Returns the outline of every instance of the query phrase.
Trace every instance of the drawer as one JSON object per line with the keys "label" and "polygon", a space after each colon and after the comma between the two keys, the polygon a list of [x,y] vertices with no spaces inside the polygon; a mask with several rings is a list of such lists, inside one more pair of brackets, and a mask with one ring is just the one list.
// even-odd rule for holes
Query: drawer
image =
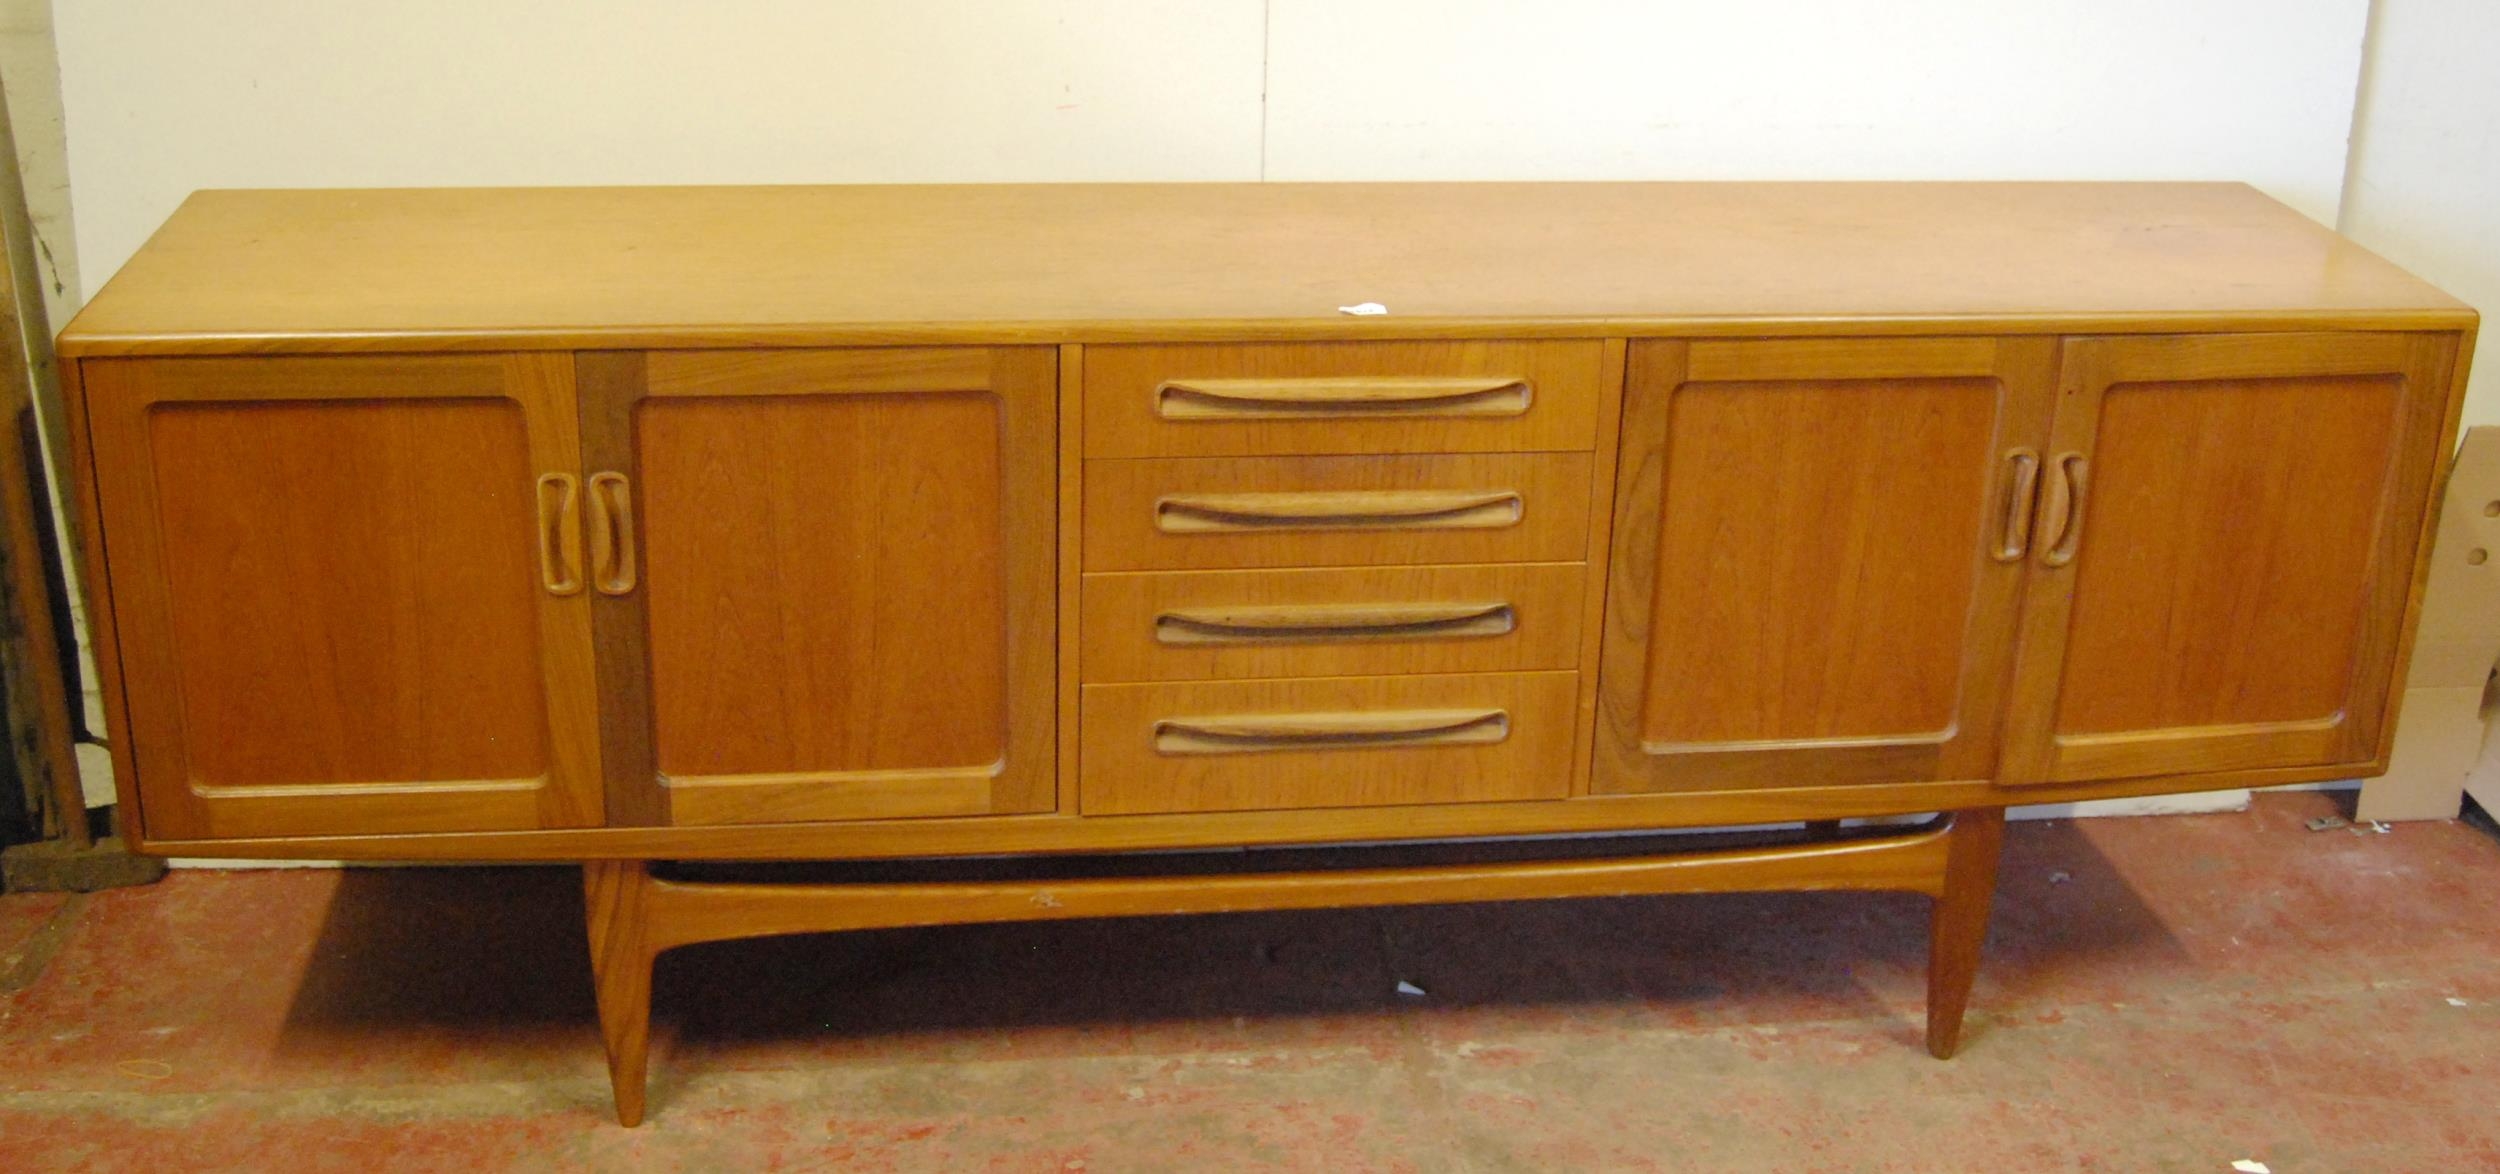
{"label": "drawer", "polygon": [[1599,341],[1440,341],[1087,347],[1083,358],[1085,445],[1088,456],[1112,457],[1585,450],[1593,448],[1604,365]]}
{"label": "drawer", "polygon": [[1084,561],[1088,571],[1443,563],[1561,562],[1585,559],[1592,456],[1580,453],[1088,461],[1085,472]]}
{"label": "drawer", "polygon": [[1081,677],[1087,683],[1571,669],[1576,666],[1582,619],[1583,563],[1539,564],[1091,574],[1082,582]]}
{"label": "drawer", "polygon": [[1096,684],[1081,688],[1081,810],[1088,815],[1323,808],[1564,798],[1568,790],[1578,673],[1562,672],[1145,684]]}

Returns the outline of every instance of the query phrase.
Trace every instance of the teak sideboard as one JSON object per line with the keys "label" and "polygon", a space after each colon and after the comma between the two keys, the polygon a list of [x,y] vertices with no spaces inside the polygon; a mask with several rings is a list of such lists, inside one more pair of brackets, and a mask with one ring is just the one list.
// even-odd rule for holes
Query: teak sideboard
{"label": "teak sideboard", "polygon": [[[152,854],[583,862],[599,1004],[621,1120],[641,1117],[652,958],[669,947],[730,937],[969,921],[1748,889],[1905,890],[1934,897],[1928,1045],[1951,1053],[1981,948],[2006,805],[2366,776],[2383,770],[2477,317],[2461,304],[2245,186],[2213,184],[1459,184],[1024,186],[202,192],[192,197],[61,336],[91,618],[127,832]],[[1122,872],[1120,852],[1800,823],[1729,848],[1327,869]],[[1101,854],[1102,874],[781,883],[706,875],[700,862],[971,856]],[[1918,826],[1838,824],[1925,812]]]}

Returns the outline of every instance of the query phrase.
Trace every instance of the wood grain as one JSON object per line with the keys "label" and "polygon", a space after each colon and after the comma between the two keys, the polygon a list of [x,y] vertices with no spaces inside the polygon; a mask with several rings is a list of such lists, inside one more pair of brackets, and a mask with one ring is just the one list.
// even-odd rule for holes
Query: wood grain
{"label": "wood grain", "polygon": [[[652,740],[648,621],[642,591],[623,595],[593,594],[590,603],[594,636],[602,768],[607,820],[611,825],[664,825],[670,822],[668,793],[658,783]],[[608,471],[634,469],[634,416],[648,373],[642,352],[583,352],[576,360],[583,467]]]}
{"label": "wood grain", "polygon": [[2414,591],[2412,569],[2448,411],[2450,342],[2424,336],[2291,334],[2070,340],[2051,462],[2086,461],[2091,485],[2069,528],[2077,544],[2071,565],[2034,557],[2008,755],[2008,782],[2122,777],[2190,771],[2305,765],[2373,756],[2380,742],[2401,625]]}
{"label": "wood grain", "polygon": [[[1085,512],[1086,567],[1089,571],[1582,560],[1585,556],[1591,461],[1586,453],[1426,455],[1088,461]],[[1250,505],[1272,512],[1386,510],[1424,503],[1423,493],[1433,501],[1466,502],[1515,495],[1515,504],[1445,525],[1429,517],[1404,525],[1390,519],[1362,527],[1236,525],[1175,531],[1165,528],[1162,504],[1171,499],[1229,501],[1250,497]]]}
{"label": "wood grain", "polygon": [[[193,196],[63,332],[63,351],[586,347],[1318,339],[1967,332],[1979,324],[2034,333],[2095,329],[2204,329],[2257,320],[2460,330],[2473,322],[2463,305],[2245,185],[2061,183],[1477,183],[881,186],[201,192]],[[1367,300],[1385,303],[1388,316],[1348,318],[1336,307]]]}
{"label": "wood grain", "polygon": [[678,352],[650,356],[647,394],[633,411],[634,481],[640,504],[654,769],[668,783],[670,815],[678,824],[1046,810],[1054,803],[1053,706],[1052,355],[1033,351],[806,351],[759,354]]}
{"label": "wood grain", "polygon": [[536,472],[577,466],[569,356],[389,360],[222,360],[101,363],[84,372],[105,410],[94,422],[102,500],[130,645],[131,736],[141,797],[157,827],[176,834],[258,834],[576,826],[600,818],[587,601],[540,590],[532,494]]}
{"label": "wood grain", "polygon": [[1983,950],[2002,847],[2004,811],[1982,808],[1953,812],[1949,821],[1942,889],[1935,896],[1931,917],[1925,1037],[1930,1053],[1940,1059],[1950,1058],[1958,1049],[1964,1015]]}
{"label": "wood grain", "polygon": [[639,482],[647,500],[652,672],[659,769],[672,777],[987,766],[1003,759],[1006,715],[1005,553],[1000,453],[1003,412],[986,391],[686,398],[645,402],[639,417]]}
{"label": "wood grain", "polygon": [[[1576,562],[1492,565],[1094,574],[1085,577],[1083,623],[1087,647],[1085,680],[1107,682],[1569,669],[1577,666],[1584,567]],[[1505,607],[1507,626],[1495,633],[1422,630],[1366,637],[1358,630],[1304,633],[1300,638],[1172,641],[1159,637],[1157,617],[1268,610],[1262,624],[1321,623],[1328,619],[1435,602]]]}
{"label": "wood grain", "polygon": [[593,861],[583,865],[586,918],[597,1008],[619,1124],[629,1128],[639,1124],[645,1109],[651,989],[654,958],[665,947],[653,944],[651,899],[654,887],[646,861]]}
{"label": "wood grain", "polygon": [[1939,339],[1643,344],[1634,347],[1617,481],[1614,594],[1602,676],[1596,790],[1607,792],[1785,784],[1806,779],[1876,783],[1982,776],[1993,766],[1999,687],[2009,664],[2022,567],[1990,558],[2006,515],[2023,513],[2004,454],[2044,443],[2050,408],[2050,349],[2038,340]]}
{"label": "wood grain", "polygon": [[[1341,678],[1087,686],[1083,688],[1083,811],[1088,814],[1348,807],[1562,797],[1568,789],[1575,672]],[[1157,745],[1167,726],[1280,729],[1317,720],[1336,728],[1435,728],[1457,724],[1461,715],[1503,714],[1500,738],[1478,738],[1455,744],[1261,746],[1261,754],[1174,753]]]}
{"label": "wood grain", "polygon": [[[1408,452],[1587,450],[1594,432],[1601,353],[1599,342],[1513,342],[1493,341],[1094,347],[1086,390],[1089,457],[1215,456]],[[1383,380],[1437,380],[1447,389],[1515,388],[1517,405],[1505,398],[1490,412],[1477,400],[1414,405],[1383,412]],[[1174,397],[1175,393],[1203,385],[1235,398]]]}

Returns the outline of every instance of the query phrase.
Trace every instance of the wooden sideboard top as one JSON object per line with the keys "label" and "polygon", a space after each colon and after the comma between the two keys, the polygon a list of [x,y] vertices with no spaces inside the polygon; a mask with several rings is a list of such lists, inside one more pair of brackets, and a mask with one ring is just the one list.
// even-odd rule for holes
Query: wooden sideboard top
{"label": "wooden sideboard top", "polygon": [[[2101,183],[1477,183],[1061,185],[211,191],[195,194],[63,332],[65,354],[894,342],[1019,342],[1492,335],[1892,333],[1971,328],[2028,331],[2188,329],[2275,325],[2458,328],[2474,321],[2465,305],[2245,185]],[[1347,317],[1340,305],[1383,302],[1387,316]]]}

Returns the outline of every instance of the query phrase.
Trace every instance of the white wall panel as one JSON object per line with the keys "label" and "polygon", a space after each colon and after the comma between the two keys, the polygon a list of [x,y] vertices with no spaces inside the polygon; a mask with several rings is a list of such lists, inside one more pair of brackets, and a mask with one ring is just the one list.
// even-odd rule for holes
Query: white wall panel
{"label": "white wall panel", "polygon": [[1272,0],[1266,176],[1271,179],[1682,178],[2173,178],[2246,180],[2329,223],[2336,212],[2368,0],[1671,0],[1659,4],[1585,0]]}
{"label": "white wall panel", "polygon": [[331,0],[58,0],[57,23],[80,254],[90,290],[115,271],[189,191],[205,187],[1191,179],[1255,179],[1258,173],[1262,0],[734,0],[432,0],[424,5]]}
{"label": "white wall panel", "polygon": [[[2380,0],[2374,21],[2341,228],[2356,240],[2489,314],[2500,310],[2500,74],[2495,74],[2495,53],[2500,51],[2500,5],[2488,0]],[[2465,406],[2465,425],[2500,424],[2500,337],[2486,329]]]}

